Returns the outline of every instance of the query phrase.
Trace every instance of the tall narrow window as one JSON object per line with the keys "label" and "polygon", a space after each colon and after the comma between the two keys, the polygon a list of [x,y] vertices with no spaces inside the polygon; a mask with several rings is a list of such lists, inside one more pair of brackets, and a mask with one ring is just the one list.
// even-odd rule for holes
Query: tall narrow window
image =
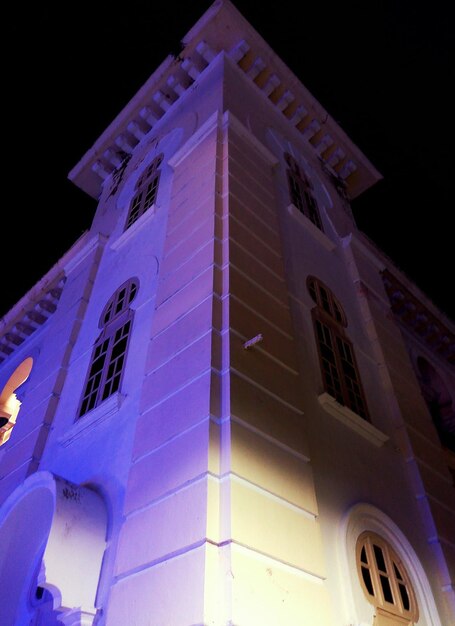
{"label": "tall narrow window", "polygon": [[137,293],[137,282],[131,279],[120,287],[109,300],[102,313],[100,320],[100,324],[103,329],[94,346],[79,412],[79,418],[97,406],[104,400],[119,390],[123,373],[131,328],[133,319],[133,310],[128,307]]}
{"label": "tall narrow window", "polygon": [[343,309],[330,290],[322,283],[314,277],[309,277],[307,283],[309,292],[316,305],[312,312],[318,346],[323,382],[325,391],[332,396],[341,404],[346,406],[363,418],[368,419],[368,413],[357,365],[352,344],[346,335],[345,329],[347,322]]}
{"label": "tall narrow window", "polygon": [[382,537],[371,532],[363,532],[358,539],[356,553],[357,567],[361,584],[368,601],[378,609],[378,618],[377,623],[404,625],[411,625],[418,620],[418,610],[414,592],[411,585],[407,572],[398,556],[392,548]]}
{"label": "tall narrow window", "polygon": [[323,231],[322,223],[320,217],[319,211],[310,180],[306,176],[294,158],[286,152],[285,159],[288,166],[287,173],[291,203],[301,212],[319,229]]}
{"label": "tall narrow window", "polygon": [[131,201],[125,228],[125,231],[140,218],[155,202],[157,197],[160,177],[160,167],[164,156],[161,154],[155,158],[142,175],[137,182],[134,195]]}

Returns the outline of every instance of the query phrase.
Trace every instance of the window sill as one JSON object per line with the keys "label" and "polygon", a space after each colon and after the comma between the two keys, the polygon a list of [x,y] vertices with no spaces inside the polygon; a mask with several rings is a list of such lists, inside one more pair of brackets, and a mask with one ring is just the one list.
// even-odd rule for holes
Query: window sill
{"label": "window sill", "polygon": [[319,403],[328,413],[378,447],[382,447],[389,437],[380,431],[367,421],[348,408],[342,405],[327,393],[322,393],[318,398]]}
{"label": "window sill", "polygon": [[71,445],[74,441],[87,434],[98,425],[113,416],[119,409],[124,400],[125,396],[117,392],[108,398],[99,405],[78,419],[73,426],[64,436],[60,438],[59,443],[64,447]]}
{"label": "window sill", "polygon": [[336,244],[329,239],[320,229],[311,222],[311,220],[302,213],[299,210],[294,204],[290,204],[287,208],[289,214],[301,224],[308,232],[311,235],[329,251],[335,250]]}
{"label": "window sill", "polygon": [[125,231],[112,243],[110,247],[115,251],[119,249],[125,245],[136,233],[147,225],[154,217],[156,213],[157,208],[156,204],[153,204],[143,213],[139,219],[135,222]]}

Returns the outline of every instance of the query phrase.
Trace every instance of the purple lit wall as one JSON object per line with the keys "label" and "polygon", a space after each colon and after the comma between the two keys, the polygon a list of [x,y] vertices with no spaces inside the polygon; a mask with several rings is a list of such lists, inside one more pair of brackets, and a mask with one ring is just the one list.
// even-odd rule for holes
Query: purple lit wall
{"label": "purple lit wall", "polygon": [[[4,626],[75,625],[138,626],[278,626],[392,623],[387,611],[374,623],[376,607],[360,585],[356,552],[357,538],[366,531],[382,536],[402,559],[415,595],[419,626],[447,626],[455,606],[450,567],[454,561],[453,510],[449,469],[454,455],[442,448],[412,365],[425,348],[394,319],[382,274],[386,268],[411,289],[416,289],[355,227],[348,202],[381,176],[229,2],[216,3],[187,36],[182,56],[165,62],[70,173],[71,181],[100,201],[92,225],[50,272],[3,320],[0,411],[0,529],[0,623]],[[329,395],[321,367],[321,344],[315,335],[315,302],[308,288],[308,276],[316,276],[339,301],[346,319],[342,330],[354,349],[369,412],[367,420]],[[138,286],[133,298],[116,312],[133,320],[119,388],[79,415],[88,373],[96,380],[95,348],[106,333],[106,306],[119,287],[132,278]],[[286,154],[290,154],[308,178],[321,218],[321,229],[291,203]],[[162,154],[156,199],[137,220],[127,220],[148,167]],[[453,367],[441,352],[436,358],[448,389],[454,389]]]}

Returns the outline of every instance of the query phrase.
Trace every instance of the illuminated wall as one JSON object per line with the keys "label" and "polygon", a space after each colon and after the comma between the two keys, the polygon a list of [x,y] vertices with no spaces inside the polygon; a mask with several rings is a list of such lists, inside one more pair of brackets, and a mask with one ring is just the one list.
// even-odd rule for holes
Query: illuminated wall
{"label": "illuminated wall", "polygon": [[[229,2],[216,2],[186,37],[180,59],[168,59],[70,173],[70,179],[100,202],[91,227],[41,282],[2,321],[0,385],[5,397],[15,392],[21,403],[13,415],[3,401],[3,443],[0,447],[0,525],[4,538],[0,560],[2,626],[36,625],[177,626],[301,626],[411,624],[376,605],[361,586],[356,540],[366,531],[381,536],[401,559],[418,605],[418,626],[446,626],[453,619],[454,507],[450,473],[453,455],[441,446],[412,364],[429,349],[407,334],[393,314],[383,274],[386,268],[413,290],[406,278],[356,229],[348,202],[380,178],[377,171]],[[354,349],[368,408],[368,421],[334,399],[324,385],[314,323],[314,300],[308,288],[308,276],[316,277],[334,294],[345,316],[345,331]],[[120,285],[133,278],[138,288],[127,307],[132,325],[120,389],[81,415],[81,400],[96,345],[106,328],[106,306]],[[321,219],[321,229],[291,203],[286,153],[305,171]],[[150,165],[162,154],[157,196],[141,217],[127,227],[132,201]],[[432,358],[441,366],[447,390],[455,387],[452,365],[441,351]],[[454,326],[444,319],[448,334]]]}

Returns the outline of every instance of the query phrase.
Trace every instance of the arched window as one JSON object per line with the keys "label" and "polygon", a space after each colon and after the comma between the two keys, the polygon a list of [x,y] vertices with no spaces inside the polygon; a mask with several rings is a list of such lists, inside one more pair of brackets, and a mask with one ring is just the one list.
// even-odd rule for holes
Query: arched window
{"label": "arched window", "polygon": [[137,182],[134,195],[131,201],[125,228],[125,231],[140,218],[155,202],[157,197],[160,177],[160,168],[163,158],[163,154],[159,154],[147,168]]}
{"label": "arched window", "polygon": [[400,559],[389,543],[377,534],[368,531],[362,533],[358,539],[356,549],[356,560],[359,577],[363,590],[369,602],[377,608],[375,626],[396,626],[405,625],[410,626],[418,620],[419,614],[415,594],[404,566]]}
{"label": "arched window", "polygon": [[418,377],[422,393],[438,433],[441,443],[455,453],[455,407],[451,396],[443,380],[434,367],[424,357],[418,357],[417,361]]}
{"label": "arched window", "polygon": [[291,203],[301,212],[319,229],[323,230],[318,207],[314,194],[311,182],[304,173],[294,158],[288,153],[284,154],[287,165],[287,174]]}
{"label": "arched window", "polygon": [[113,394],[119,390],[124,369],[129,338],[134,312],[129,307],[137,292],[138,284],[136,280],[130,279],[118,288],[106,305],[100,317],[100,325],[103,329],[94,346],[79,412],[79,417],[85,414]]}
{"label": "arched window", "polygon": [[346,335],[345,329],[347,322],[343,309],[338,301],[329,289],[320,281],[313,277],[309,277],[307,281],[308,290],[312,298],[317,305],[312,311],[321,367],[324,389],[341,404],[346,406],[363,418],[368,419],[368,413],[352,344]]}
{"label": "arched window", "polygon": [[0,395],[0,445],[6,443],[10,437],[18,415],[21,406],[21,402],[18,397],[17,391],[25,382],[28,378],[31,372],[33,364],[33,359],[29,356],[19,365],[10,377],[3,389]]}

